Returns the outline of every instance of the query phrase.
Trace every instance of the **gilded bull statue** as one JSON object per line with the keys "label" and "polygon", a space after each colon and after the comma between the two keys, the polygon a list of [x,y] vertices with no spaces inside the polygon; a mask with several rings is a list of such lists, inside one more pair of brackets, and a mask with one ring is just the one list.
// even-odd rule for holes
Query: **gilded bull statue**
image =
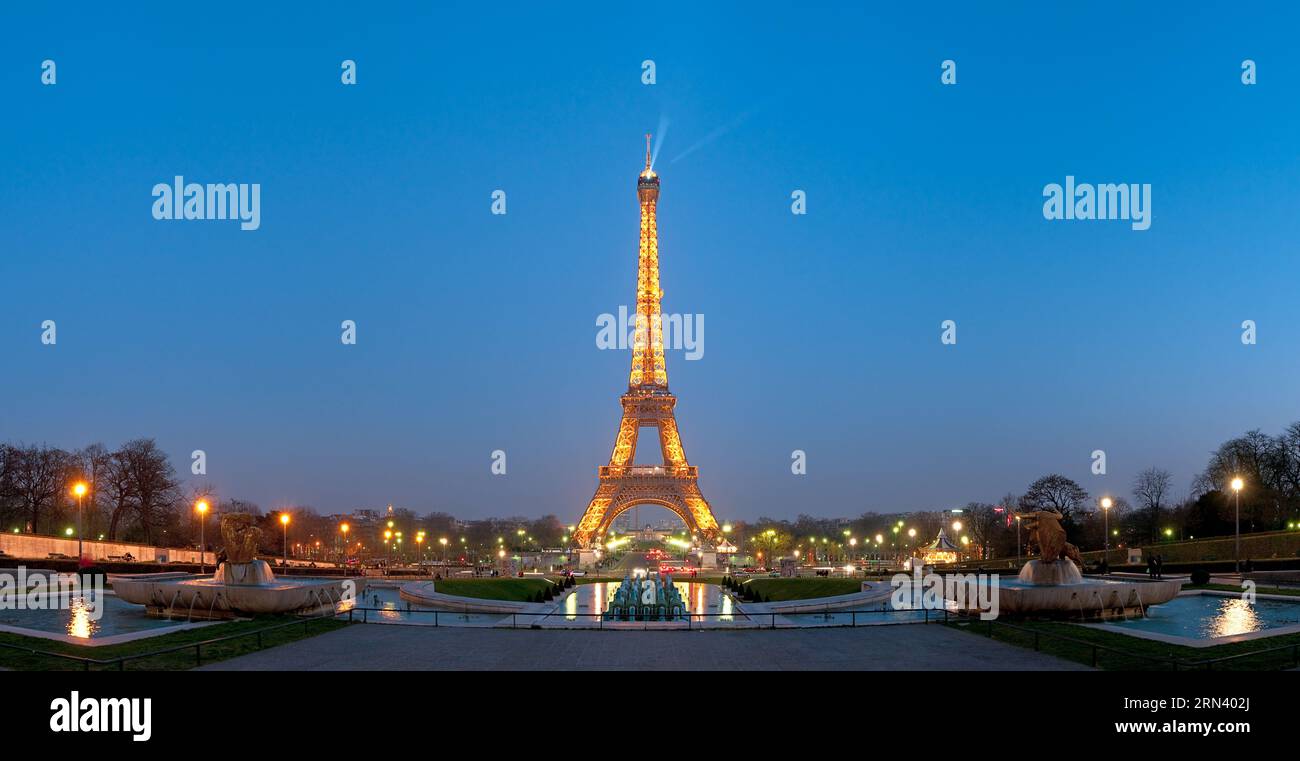
{"label": "gilded bull statue", "polygon": [[1016,517],[1020,519],[1023,527],[1029,532],[1029,542],[1031,549],[1036,546],[1041,560],[1049,563],[1061,559],[1069,559],[1082,570],[1083,562],[1077,547],[1067,541],[1065,529],[1061,526],[1062,514],[1052,510],[1036,510],[1029,512],[1017,512]]}

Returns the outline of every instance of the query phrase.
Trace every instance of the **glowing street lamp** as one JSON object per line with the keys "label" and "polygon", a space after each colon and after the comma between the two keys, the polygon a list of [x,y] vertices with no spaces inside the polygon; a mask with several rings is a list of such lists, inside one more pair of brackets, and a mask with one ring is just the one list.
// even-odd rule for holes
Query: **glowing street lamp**
{"label": "glowing street lamp", "polygon": [[78,561],[82,560],[83,554],[82,523],[82,510],[83,498],[87,491],[87,485],[83,482],[78,482],[74,485],[72,490],[77,499],[78,509],[77,525],[78,547]]}
{"label": "glowing street lamp", "polygon": [[1017,513],[1015,516],[1017,532],[1017,562],[1019,562],[1021,557],[1021,516]]}
{"label": "glowing street lamp", "polygon": [[287,534],[290,517],[287,512],[282,512],[280,516],[280,521],[282,525],[284,538],[283,542],[283,564],[287,569],[288,534]]}
{"label": "glowing street lamp", "polygon": [[1235,511],[1235,561],[1236,571],[1240,574],[1240,492],[1245,484],[1240,477],[1234,477],[1231,482],[1231,487],[1234,491]]}
{"label": "glowing street lamp", "polygon": [[1109,510],[1113,504],[1113,500],[1108,496],[1101,498],[1100,504],[1103,510],[1104,520],[1104,560],[1108,563],[1109,549],[1109,539],[1110,533],[1108,523],[1108,518]]}
{"label": "glowing street lamp", "polygon": [[440,545],[442,546],[443,556],[443,562],[445,566],[447,559],[446,548],[449,540],[445,537],[441,537],[439,540]]}
{"label": "glowing street lamp", "polygon": [[206,558],[205,551],[205,535],[206,515],[209,509],[209,505],[206,500],[200,499],[195,504],[195,510],[199,514],[200,528],[200,574],[205,573],[205,562]]}

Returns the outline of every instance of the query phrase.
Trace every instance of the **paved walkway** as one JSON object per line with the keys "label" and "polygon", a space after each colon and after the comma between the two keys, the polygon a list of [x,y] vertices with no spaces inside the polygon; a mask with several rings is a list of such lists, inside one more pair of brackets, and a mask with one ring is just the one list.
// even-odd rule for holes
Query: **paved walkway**
{"label": "paved walkway", "polygon": [[634,631],[512,630],[370,624],[353,626],[311,638],[205,666],[204,670],[643,670],[647,669],[698,670],[1085,670],[1085,666],[938,625],[893,625],[856,628],[722,631]]}

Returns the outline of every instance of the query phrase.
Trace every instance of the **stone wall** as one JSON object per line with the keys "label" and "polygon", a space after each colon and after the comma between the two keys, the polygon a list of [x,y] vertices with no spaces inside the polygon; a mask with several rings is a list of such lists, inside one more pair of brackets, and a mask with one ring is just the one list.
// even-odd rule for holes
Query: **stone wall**
{"label": "stone wall", "polygon": [[[112,557],[119,558],[129,553],[135,561],[150,562],[177,562],[200,563],[200,554],[198,550],[190,549],[164,548],[134,543],[84,540],[82,554],[94,561],[104,561]],[[73,558],[77,557],[78,539],[30,534],[2,533],[0,537],[0,551],[15,558],[45,559],[52,553],[59,553]],[[209,550],[202,561],[210,565],[215,564],[215,553]]]}
{"label": "stone wall", "polygon": [[[1235,558],[1234,536],[1177,542],[1167,542],[1141,546],[1143,564],[1150,554],[1159,554],[1165,562],[1231,561]],[[1251,533],[1241,535],[1241,558],[1258,560],[1295,558],[1300,557],[1300,531]],[[1127,562],[1128,548],[1120,549],[1112,548],[1107,559],[1112,566]],[[1085,560],[1091,562],[1100,560],[1103,554],[1100,550],[1081,553]]]}

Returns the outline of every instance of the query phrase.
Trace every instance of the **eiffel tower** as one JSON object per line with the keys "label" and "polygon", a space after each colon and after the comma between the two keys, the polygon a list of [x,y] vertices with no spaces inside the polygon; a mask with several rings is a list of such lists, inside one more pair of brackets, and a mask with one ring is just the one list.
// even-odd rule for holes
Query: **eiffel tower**
{"label": "eiffel tower", "polygon": [[[637,190],[640,206],[640,235],[636,317],[628,391],[621,397],[623,414],[609,464],[598,468],[598,487],[574,532],[574,538],[583,548],[602,543],[615,517],[637,504],[658,504],[677,514],[685,523],[691,535],[702,541],[716,542],[721,532],[709,504],[699,491],[697,467],[687,463],[674,416],[676,397],[669,392],[664,354],[657,235],[656,210],[661,181],[651,167],[650,134],[646,134],[646,167],[638,177]],[[633,466],[640,429],[656,427],[664,465]]]}

